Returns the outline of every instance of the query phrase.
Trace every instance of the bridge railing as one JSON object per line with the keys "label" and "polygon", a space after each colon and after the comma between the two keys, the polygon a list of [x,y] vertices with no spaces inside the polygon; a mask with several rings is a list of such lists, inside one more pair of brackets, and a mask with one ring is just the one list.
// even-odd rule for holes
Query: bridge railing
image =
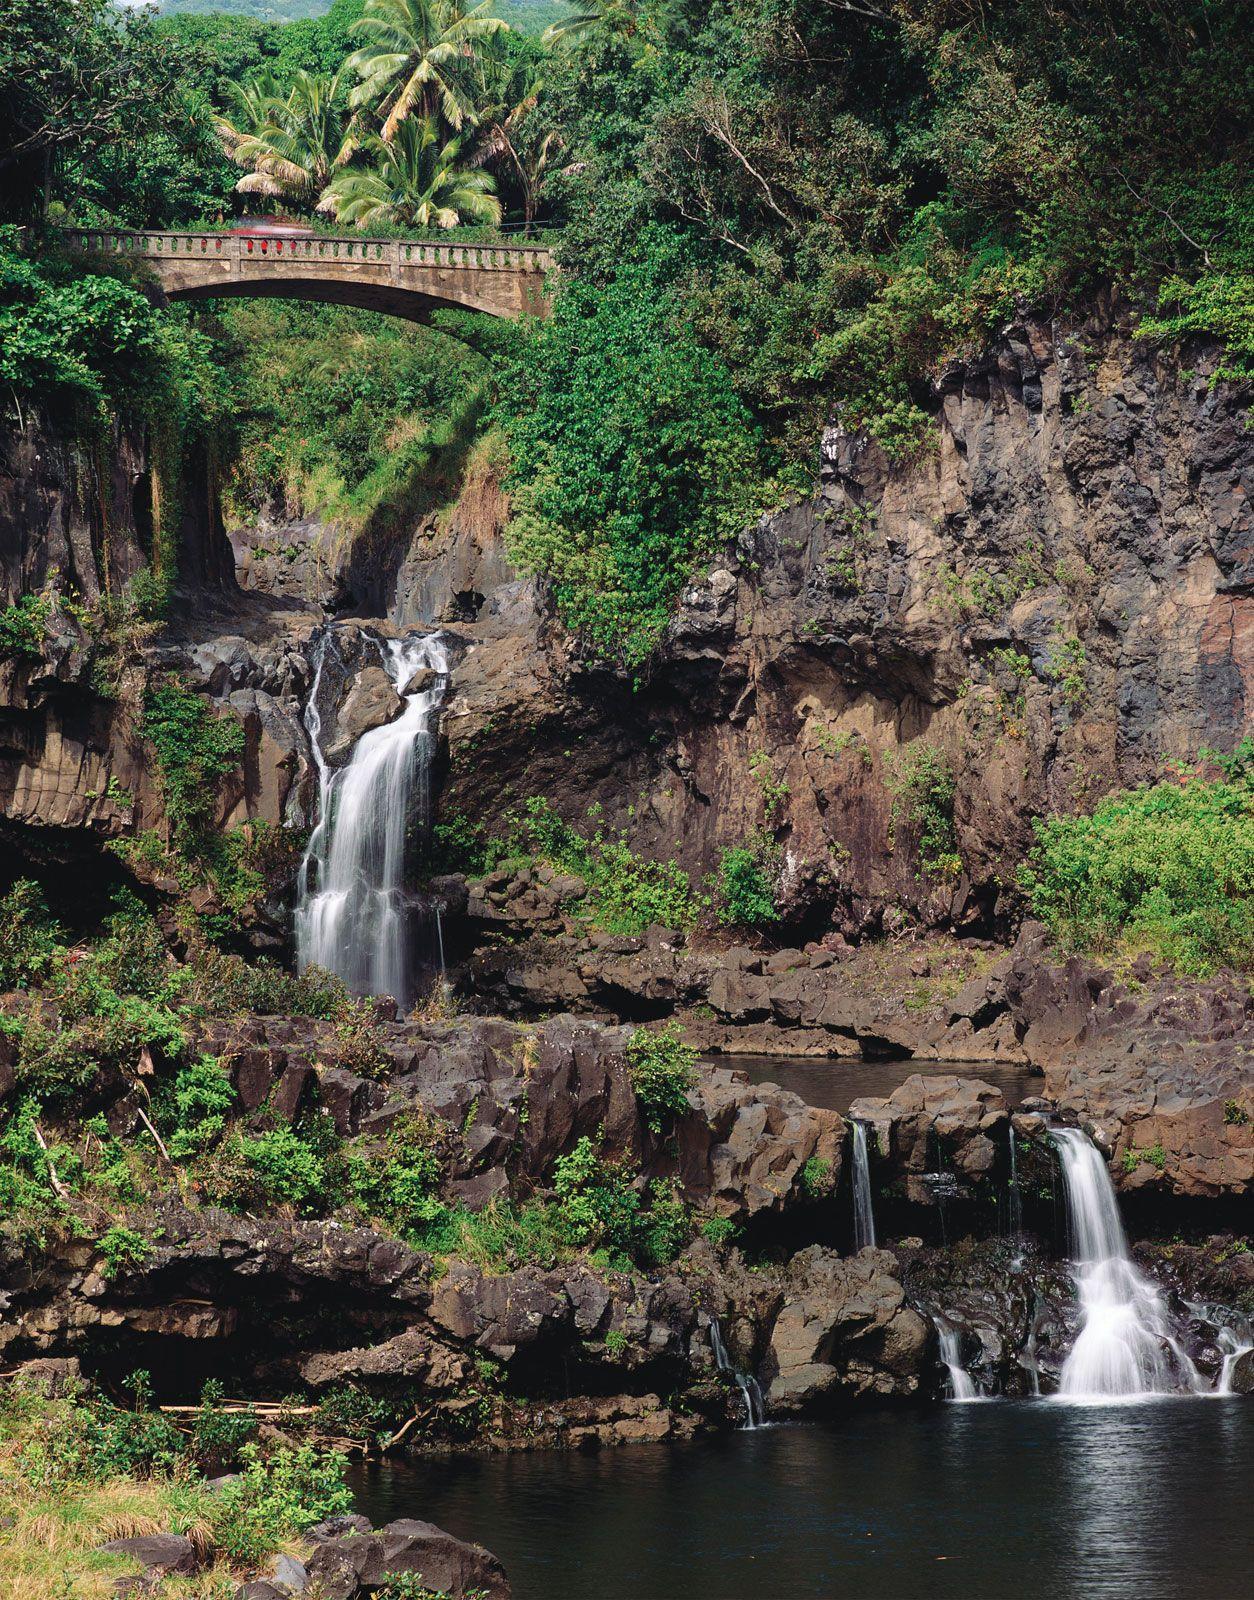
{"label": "bridge railing", "polygon": [[418,266],[466,267],[479,270],[546,273],[552,266],[551,252],[542,247],[447,243],[435,241],[392,240],[331,236],[289,237],[267,234],[214,233],[172,231],[72,228],[63,230],[71,243],[81,250],[105,254],[136,255],[151,259],[190,258],[281,265],[299,261],[352,264],[377,264],[395,267]]}

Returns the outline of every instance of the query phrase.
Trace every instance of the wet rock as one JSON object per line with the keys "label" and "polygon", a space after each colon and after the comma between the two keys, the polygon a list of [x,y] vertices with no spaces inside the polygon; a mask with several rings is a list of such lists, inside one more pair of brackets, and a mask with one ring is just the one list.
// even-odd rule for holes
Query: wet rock
{"label": "wet rock", "polygon": [[394,721],[404,711],[404,703],[387,673],[381,666],[370,664],[360,668],[336,714],[334,728],[324,735],[322,742],[323,753],[329,764],[338,765],[348,758],[357,742],[366,732]]}
{"label": "wet rock", "polygon": [[961,1176],[974,1182],[991,1175],[1006,1142],[1009,1116],[1002,1091],[977,1079],[916,1074],[908,1078],[887,1097],[865,1097],[851,1103],[849,1117],[870,1124],[875,1131],[878,1161],[885,1176],[905,1178],[935,1170],[942,1162],[951,1163]]}

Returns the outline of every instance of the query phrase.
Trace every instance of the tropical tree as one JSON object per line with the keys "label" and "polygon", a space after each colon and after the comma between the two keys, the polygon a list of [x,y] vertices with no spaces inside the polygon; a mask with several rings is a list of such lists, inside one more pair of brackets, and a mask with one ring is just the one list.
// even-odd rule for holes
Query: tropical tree
{"label": "tropical tree", "polygon": [[376,158],[372,169],[346,168],[335,174],[317,206],[338,220],[362,227],[384,224],[450,229],[462,223],[498,223],[502,211],[490,173],[464,164],[463,140],[457,136],[446,140],[435,115],[406,119],[391,140],[370,134],[363,145],[363,152]]}
{"label": "tropical tree", "polygon": [[220,118],[218,131],[233,160],[251,169],[236,185],[237,192],[282,198],[297,204],[312,205],[320,199],[335,173],[343,168],[361,143],[357,117],[347,113],[340,93],[339,75],[327,76],[297,71],[286,95],[279,93],[273,80],[256,80],[237,92],[233,118]]}
{"label": "tropical tree", "polygon": [[465,68],[479,42],[509,27],[502,19],[488,14],[493,0],[483,0],[465,12],[455,0],[365,0],[364,12],[352,31],[366,41],[346,62],[346,68],[359,74],[361,81],[352,92],[351,104],[371,107],[382,121],[382,139],[390,144],[409,117],[417,113],[425,119],[439,114],[456,133],[474,119],[474,109],[465,81]]}
{"label": "tropical tree", "polygon": [[498,170],[519,193],[526,231],[530,233],[551,162],[567,147],[558,129],[545,125],[541,104],[543,84],[539,63],[501,56],[488,52],[484,64],[483,102],[478,121],[480,139],[475,159]]}

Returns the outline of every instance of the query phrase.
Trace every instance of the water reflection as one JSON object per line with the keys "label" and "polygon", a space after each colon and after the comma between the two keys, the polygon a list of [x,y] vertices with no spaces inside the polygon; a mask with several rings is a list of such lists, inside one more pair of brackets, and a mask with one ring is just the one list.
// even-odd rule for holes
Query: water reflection
{"label": "water reflection", "polygon": [[685,1446],[627,1448],[592,1457],[550,1453],[438,1462],[361,1474],[358,1481],[360,1507],[377,1522],[417,1515],[487,1544],[507,1564],[518,1600],[807,1600],[835,1593],[867,1600],[992,1600],[1026,1591],[1066,1600],[1237,1596],[1249,1592],[1245,1487],[1254,1468],[1254,1403],[1236,1398],[1083,1409],[1019,1402],[864,1415],[834,1427],[779,1427]]}

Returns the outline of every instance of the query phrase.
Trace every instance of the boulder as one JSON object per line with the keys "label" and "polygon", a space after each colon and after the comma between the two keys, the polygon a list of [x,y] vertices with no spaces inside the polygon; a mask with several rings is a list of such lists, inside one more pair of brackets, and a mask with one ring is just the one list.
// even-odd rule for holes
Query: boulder
{"label": "boulder", "polygon": [[157,1533],[113,1540],[97,1547],[101,1552],[123,1556],[139,1565],[145,1578],[192,1574],[198,1570],[199,1562],[195,1548],[190,1540],[183,1536],[170,1533]]}
{"label": "boulder", "polygon": [[896,1259],[886,1251],[866,1249],[850,1259],[816,1245],[794,1256],[785,1274],[784,1301],[773,1328],[763,1374],[767,1380],[767,1402],[771,1414],[810,1414],[831,1409],[836,1401],[864,1395],[907,1396],[917,1393],[925,1363],[929,1332],[921,1316],[905,1304],[905,1291],[895,1275]]}
{"label": "boulder", "polygon": [[461,1541],[430,1523],[406,1519],[393,1522],[381,1530],[320,1540],[307,1565],[315,1594],[322,1600],[352,1600],[362,1592],[369,1594],[392,1576],[414,1573],[425,1589],[459,1600],[471,1595],[489,1600],[509,1600],[510,1586],[502,1564],[483,1547]]}
{"label": "boulder", "polygon": [[386,672],[380,665],[369,664],[360,668],[336,714],[333,728],[327,731],[323,740],[323,753],[329,764],[338,765],[345,761],[358,741],[366,732],[394,721],[404,711],[404,702]]}

